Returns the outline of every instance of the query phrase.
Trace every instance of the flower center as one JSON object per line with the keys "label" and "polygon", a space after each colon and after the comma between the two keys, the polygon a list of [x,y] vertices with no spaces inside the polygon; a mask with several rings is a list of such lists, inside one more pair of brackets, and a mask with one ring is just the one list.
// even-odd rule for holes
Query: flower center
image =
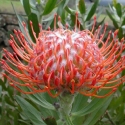
{"label": "flower center", "polygon": [[[102,62],[103,62],[103,58],[96,42],[96,39],[86,30],[77,32],[68,30],[60,29],[56,29],[58,30],[50,31],[44,31],[39,35],[37,43],[32,56],[31,57],[31,61],[29,61],[29,75],[35,79],[41,80],[42,84],[47,84],[49,78],[51,74],[51,78],[50,83],[53,87],[54,84],[59,85],[59,84],[63,85],[63,87],[67,84],[68,84],[73,80],[76,84],[80,83],[81,79],[84,79],[82,84],[81,85],[87,84],[96,84],[97,82],[102,76],[101,72],[103,71]],[[96,76],[96,82],[92,83],[92,81]]]}

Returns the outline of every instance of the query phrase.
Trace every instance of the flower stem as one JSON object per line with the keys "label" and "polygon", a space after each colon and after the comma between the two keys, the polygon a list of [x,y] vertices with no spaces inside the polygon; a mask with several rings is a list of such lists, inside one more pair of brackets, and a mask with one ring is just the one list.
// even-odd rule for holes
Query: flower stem
{"label": "flower stem", "polygon": [[74,95],[69,93],[70,92],[64,91],[59,97],[59,99],[60,107],[58,111],[59,111],[60,117],[60,119],[65,123],[62,125],[67,125],[68,120],[71,120],[69,119],[72,107],[73,101],[74,103],[74,98],[75,96]]}

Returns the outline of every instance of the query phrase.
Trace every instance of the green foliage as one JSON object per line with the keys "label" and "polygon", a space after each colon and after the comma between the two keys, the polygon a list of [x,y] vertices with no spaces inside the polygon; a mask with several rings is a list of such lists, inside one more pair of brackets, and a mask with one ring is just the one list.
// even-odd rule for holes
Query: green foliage
{"label": "green foliage", "polygon": [[7,80],[5,78],[4,80],[0,79],[0,125],[29,125],[29,123],[25,121],[25,123],[21,118],[19,112],[19,108],[17,104],[14,100],[13,95],[17,94],[16,93],[12,87],[8,86]]}
{"label": "green foliage", "polygon": [[[94,20],[91,18],[95,15],[99,2],[99,0],[96,0],[92,6],[86,6],[84,0],[79,0],[81,1],[76,2],[76,6],[78,4],[75,9],[73,9],[68,6],[69,0],[59,0],[61,1],[53,0],[49,0],[43,3],[37,2],[35,1],[37,0],[30,0],[32,1],[26,0],[21,0],[22,3],[25,11],[27,15],[28,19],[29,20],[24,22],[28,23],[28,27],[27,27],[29,31],[30,35],[34,42],[35,42],[35,40],[30,28],[29,21],[35,22],[35,24],[33,26],[37,36],[39,36],[38,35],[40,31],[38,30],[39,28],[38,24],[41,23],[46,25],[42,27],[44,28],[42,29],[46,29],[50,26],[53,30],[54,26],[53,20],[54,18],[54,14],[58,13],[56,14],[61,17],[61,20],[63,25],[68,24],[70,28],[74,28],[75,22],[75,13],[78,12],[79,16],[79,20],[81,24],[81,29],[85,29],[90,27],[91,26],[93,22],[90,20]],[[21,17],[20,17],[17,13],[17,16],[19,17],[19,21]],[[100,22],[102,23],[101,24],[105,21],[104,20]],[[97,14],[98,17],[101,14]],[[88,9],[89,8],[91,9]]]}
{"label": "green foliage", "polygon": [[119,29],[119,34],[118,35],[119,39],[122,39],[124,37],[125,33],[125,17],[124,12],[125,14],[125,10],[124,6],[123,6],[119,3],[116,2],[118,1],[113,1],[113,5],[109,5],[109,9],[111,10],[106,10],[107,13],[109,17],[112,21],[115,28],[118,29]]}
{"label": "green foliage", "polygon": [[21,107],[26,116],[30,121],[31,119],[31,122],[35,125],[42,125],[40,124],[45,125],[44,121],[42,120],[40,112],[37,110],[28,102],[20,96],[16,96],[15,98],[18,103]]}
{"label": "green foliage", "polygon": [[[70,22],[68,22],[71,27],[72,25],[72,29],[75,24],[75,14],[77,9],[80,24],[81,26],[81,30],[85,29],[89,29],[92,25],[93,23],[93,19],[92,19],[95,14],[98,18],[101,13],[96,13],[98,7],[99,1],[100,0],[96,0],[93,4],[93,5],[86,6],[85,1],[83,0],[79,0],[78,3],[78,7],[77,5],[75,10],[74,10],[67,6],[66,8],[66,12],[69,14],[71,19]],[[103,21],[100,23],[103,24]]]}
{"label": "green foliage", "polygon": [[[49,103],[48,108],[47,110],[46,104],[47,102],[53,104],[55,103],[53,102],[58,102],[58,100],[51,97],[46,93],[41,94],[27,95],[26,94],[25,99],[20,96],[16,96],[15,98],[18,103],[21,107],[22,110],[21,115],[24,121],[26,120],[30,122],[35,125],[43,124],[51,125],[53,122],[53,125],[62,125],[61,121],[59,121],[59,118],[58,109],[54,108],[54,109],[49,107],[50,104]],[[75,125],[76,123],[80,125],[93,125],[93,123],[96,123],[104,113],[110,103],[112,99],[112,96],[102,99],[94,98],[90,101],[87,101],[91,99],[89,98],[79,94],[76,95],[75,100],[72,108],[71,115],[70,117],[66,116],[65,119],[67,121],[67,125]],[[35,100],[32,98],[31,98],[32,96],[36,97]],[[40,104],[41,100],[44,105]],[[76,118],[80,120],[76,122]],[[89,120],[90,119],[92,120]]]}
{"label": "green foliage", "polygon": [[[110,103],[112,99],[112,97],[111,97],[104,102],[106,103],[103,103],[103,106],[102,106],[96,110],[91,113],[86,119],[87,120],[85,120],[83,125],[92,125],[96,123],[100,118],[100,116],[102,116],[105,112]],[[105,104],[106,105],[104,105],[104,104]]]}

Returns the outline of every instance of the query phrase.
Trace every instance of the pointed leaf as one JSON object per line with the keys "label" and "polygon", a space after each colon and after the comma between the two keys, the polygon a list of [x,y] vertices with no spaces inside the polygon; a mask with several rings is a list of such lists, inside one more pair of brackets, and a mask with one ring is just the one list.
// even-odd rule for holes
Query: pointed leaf
{"label": "pointed leaf", "polygon": [[95,13],[99,3],[99,0],[96,0],[90,10],[87,16],[85,21],[89,21]]}
{"label": "pointed leaf", "polygon": [[25,114],[31,121],[34,125],[45,125],[45,124],[42,119],[41,117],[41,113],[36,109],[28,102],[26,100],[19,96],[16,96],[15,98],[18,103],[21,107]]}
{"label": "pointed leaf", "polygon": [[64,9],[67,5],[69,1],[70,0],[65,0],[67,1],[63,0],[58,7],[57,14],[61,16]]}
{"label": "pointed leaf", "polygon": [[30,15],[31,12],[29,0],[23,0],[23,5],[25,12],[27,15],[27,16]]}
{"label": "pointed leaf", "polygon": [[45,7],[44,10],[43,15],[49,14],[54,8],[56,4],[57,0],[48,0],[48,2],[47,2]]}
{"label": "pointed leaf", "polygon": [[36,103],[37,104],[47,109],[55,110],[54,106],[50,103],[45,100],[42,95],[43,94],[35,94],[31,95],[27,95],[29,99]]}
{"label": "pointed leaf", "polygon": [[81,95],[82,94],[78,94],[75,98],[72,109],[72,113],[73,112],[80,110],[86,105],[89,98],[89,97]]}
{"label": "pointed leaf", "polygon": [[69,116],[66,116],[66,120],[65,118],[66,122],[66,125],[73,125],[73,124]]}
{"label": "pointed leaf", "polygon": [[86,11],[85,3],[84,0],[80,0],[79,3],[78,7],[81,14],[84,14]]}
{"label": "pointed leaf", "polygon": [[65,7],[67,8],[65,8],[68,13],[72,15],[74,15],[76,11],[72,9],[67,6]]}
{"label": "pointed leaf", "polygon": [[49,21],[54,18],[54,16],[57,12],[57,7],[55,8],[48,14],[44,16],[42,16],[42,21]]}
{"label": "pointed leaf", "polygon": [[118,3],[116,5],[116,11],[119,17],[121,18],[122,14],[122,10],[121,5],[122,4]]}
{"label": "pointed leaf", "polygon": [[[74,116],[83,116],[92,112],[102,107],[111,97],[112,96],[109,96],[105,98],[100,98],[102,99],[98,98],[94,98],[88,105],[84,107],[80,110],[76,112],[71,113],[73,117]],[[104,90],[106,91],[102,91],[99,93],[104,94],[108,92],[109,91]]]}
{"label": "pointed leaf", "polygon": [[118,25],[116,21],[113,17],[111,13],[107,10],[106,11],[109,17],[112,21],[116,29],[118,29],[119,26]]}
{"label": "pointed leaf", "polygon": [[121,26],[125,25],[125,17],[122,22],[122,25]]}
{"label": "pointed leaf", "polygon": [[85,121],[83,125],[93,125],[99,120],[106,110],[110,103],[112,99],[112,97],[110,97],[102,107],[94,111],[89,115],[88,116]]}
{"label": "pointed leaf", "polygon": [[120,26],[118,34],[118,38],[121,40],[124,36],[123,34],[123,30]]}

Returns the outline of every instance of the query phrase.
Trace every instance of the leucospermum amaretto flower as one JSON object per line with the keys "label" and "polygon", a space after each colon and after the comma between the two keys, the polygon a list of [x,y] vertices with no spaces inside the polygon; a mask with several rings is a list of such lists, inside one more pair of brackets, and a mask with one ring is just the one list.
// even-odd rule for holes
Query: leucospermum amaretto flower
{"label": "leucospermum amaretto flower", "polygon": [[[18,29],[18,31],[14,30],[18,44],[13,36],[11,36],[10,44],[14,51],[13,54],[4,49],[4,56],[5,58],[0,61],[7,74],[3,74],[9,81],[10,85],[21,92],[27,94],[31,94],[44,92],[48,92],[52,97],[55,97],[66,90],[72,94],[78,92],[86,96],[105,97],[111,94],[116,91],[117,87],[125,81],[125,76],[120,76],[120,72],[121,73],[125,67],[125,56],[120,56],[124,50],[125,46],[124,39],[119,40],[117,39],[118,29],[114,33],[110,31],[105,41],[104,40],[105,32],[106,34],[107,25],[103,26],[102,34],[100,34],[101,29],[100,25],[95,31],[95,28],[96,19],[94,19],[94,24],[91,31],[87,29],[80,31],[80,24],[78,21],[78,15],[76,12],[76,22],[74,30],[69,30],[67,26],[64,28],[61,23],[60,19],[59,17],[58,22],[59,28],[56,28],[56,14],[54,20],[55,24],[54,25],[54,30],[43,30],[42,27],[38,37],[37,38],[33,29],[32,22],[30,22],[31,27],[36,41],[36,43],[33,42],[28,35],[25,23],[23,25],[27,39],[24,36]],[[109,89],[108,93],[104,95],[98,95],[98,90]],[[25,86],[29,89],[24,89]]]}

